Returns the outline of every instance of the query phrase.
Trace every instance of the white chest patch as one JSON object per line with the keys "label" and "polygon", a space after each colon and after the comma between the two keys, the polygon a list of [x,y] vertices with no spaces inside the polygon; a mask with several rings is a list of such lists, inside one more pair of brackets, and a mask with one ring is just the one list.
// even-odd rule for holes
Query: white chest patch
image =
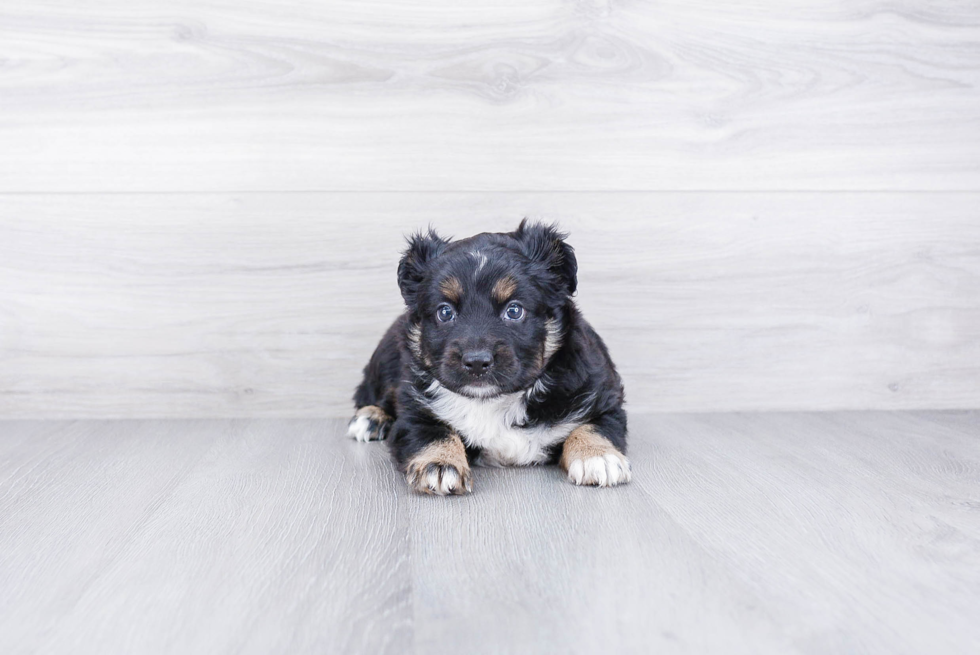
{"label": "white chest patch", "polygon": [[571,431],[582,424],[574,416],[559,425],[522,427],[527,417],[525,392],[520,392],[489,398],[472,398],[455,393],[435,382],[428,391],[434,396],[425,402],[432,412],[459,433],[467,446],[481,448],[483,452],[480,460],[481,464],[497,466],[537,464],[546,461],[548,454],[548,447],[565,439]]}

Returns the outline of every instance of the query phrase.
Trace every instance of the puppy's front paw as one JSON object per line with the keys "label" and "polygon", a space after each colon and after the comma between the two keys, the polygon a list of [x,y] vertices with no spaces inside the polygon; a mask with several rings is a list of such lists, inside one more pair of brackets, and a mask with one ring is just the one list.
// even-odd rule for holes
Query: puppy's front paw
{"label": "puppy's front paw", "polygon": [[564,443],[560,464],[567,472],[569,481],[577,485],[590,485],[604,487],[625,483],[631,481],[631,467],[628,459],[592,426],[586,425],[574,430]]}
{"label": "puppy's front paw", "polygon": [[410,487],[419,492],[443,496],[464,494],[472,490],[472,476],[463,444],[457,435],[453,434],[445,439],[433,443],[425,447],[408,462],[406,468],[406,479]]}
{"label": "puppy's front paw", "polygon": [[630,465],[626,457],[617,452],[589,458],[571,460],[567,470],[569,480],[577,485],[613,486],[630,481],[631,477]]}
{"label": "puppy's front paw", "polygon": [[461,471],[451,464],[434,462],[423,466],[415,466],[409,469],[407,475],[408,484],[418,492],[437,495],[460,495],[472,491],[472,476],[468,468]]}
{"label": "puppy's front paw", "polygon": [[387,435],[387,431],[393,420],[380,407],[369,405],[358,409],[348,425],[347,435],[359,441],[365,442],[375,440],[383,440]]}

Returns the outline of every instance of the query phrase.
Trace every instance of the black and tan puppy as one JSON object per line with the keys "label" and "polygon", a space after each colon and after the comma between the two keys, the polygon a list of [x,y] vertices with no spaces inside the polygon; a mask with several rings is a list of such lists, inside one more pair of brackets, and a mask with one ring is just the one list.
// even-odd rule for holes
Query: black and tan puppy
{"label": "black and tan puppy", "polygon": [[392,454],[414,490],[440,495],[464,493],[472,489],[471,463],[501,466],[559,462],[575,485],[611,486],[630,481],[631,469],[625,454],[627,425],[622,384],[602,340],[580,314],[571,298],[576,289],[577,262],[573,250],[553,226],[524,222],[512,233],[484,233],[457,242],[441,238],[433,231],[413,235],[398,267],[398,283],[408,309],[386,332],[364,371],[364,378],[354,395],[357,410],[347,433],[361,441],[389,438]]}

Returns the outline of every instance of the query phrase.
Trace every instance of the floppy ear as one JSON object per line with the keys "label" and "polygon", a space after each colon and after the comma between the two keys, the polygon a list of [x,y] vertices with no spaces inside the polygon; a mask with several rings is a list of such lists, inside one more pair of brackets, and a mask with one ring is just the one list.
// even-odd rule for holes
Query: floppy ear
{"label": "floppy ear", "polygon": [[413,309],[415,308],[418,289],[426,274],[429,265],[442,251],[448,242],[437,235],[435,231],[430,227],[427,234],[418,231],[407,239],[409,244],[400,261],[398,267],[397,275],[399,287],[407,306]]}
{"label": "floppy ear", "polygon": [[523,254],[532,261],[541,265],[564,285],[569,296],[575,293],[577,286],[577,262],[573,248],[564,241],[567,235],[559,231],[556,225],[549,225],[542,223],[530,223],[526,217],[521,222],[516,231],[512,234],[519,243]]}

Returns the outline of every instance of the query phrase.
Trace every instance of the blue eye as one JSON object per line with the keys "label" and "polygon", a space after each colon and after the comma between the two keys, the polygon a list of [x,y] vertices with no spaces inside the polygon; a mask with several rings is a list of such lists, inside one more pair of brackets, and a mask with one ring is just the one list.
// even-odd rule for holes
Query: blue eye
{"label": "blue eye", "polygon": [[436,313],[437,317],[440,322],[447,322],[452,320],[456,317],[456,313],[450,306],[446,304],[442,304],[437,308]]}
{"label": "blue eye", "polygon": [[509,320],[519,320],[523,318],[525,314],[525,309],[518,303],[510,303],[504,313],[504,317]]}

